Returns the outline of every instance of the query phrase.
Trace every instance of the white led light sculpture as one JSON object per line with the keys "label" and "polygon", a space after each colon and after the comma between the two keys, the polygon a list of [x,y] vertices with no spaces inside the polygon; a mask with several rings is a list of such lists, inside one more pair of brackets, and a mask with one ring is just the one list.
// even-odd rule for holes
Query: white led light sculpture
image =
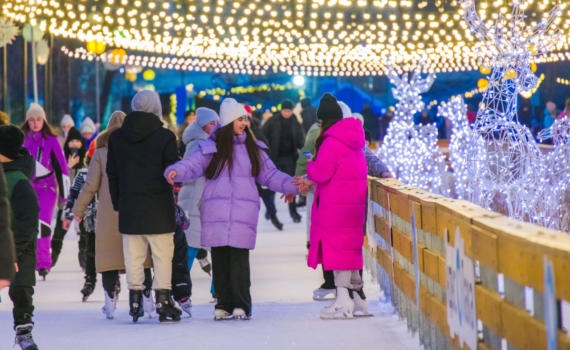
{"label": "white led light sculpture", "polygon": [[385,162],[394,176],[405,183],[434,193],[441,193],[441,175],[444,169],[444,158],[437,145],[437,129],[435,124],[420,126],[414,125],[413,116],[424,107],[420,94],[428,91],[435,80],[435,75],[429,74],[425,79],[421,78],[421,65],[411,73],[410,80],[407,72],[400,77],[393,67],[389,65],[387,74],[394,86],[392,90],[394,98],[398,100],[393,120],[390,124],[382,145],[378,152],[378,156]]}
{"label": "white led light sculpture", "polygon": [[467,198],[476,203],[488,208],[522,220],[530,221],[530,216],[537,210],[529,199],[537,193],[532,187],[537,186],[537,180],[540,175],[537,171],[542,161],[538,147],[527,127],[519,124],[517,120],[517,97],[519,93],[533,89],[537,83],[537,78],[530,70],[531,61],[536,57],[546,53],[554,47],[561,34],[554,23],[560,12],[558,6],[554,7],[546,18],[534,26],[527,28],[524,21],[523,5],[521,0],[513,0],[512,20],[508,23],[500,12],[493,26],[487,27],[477,13],[473,0],[460,0],[464,13],[464,18],[472,32],[484,44],[475,48],[480,65],[491,68],[492,72],[473,129],[474,136],[467,143],[468,151],[467,171],[469,175]]}
{"label": "white led light sculpture", "polygon": [[446,195],[453,198],[464,199],[468,180],[467,164],[468,154],[469,153],[466,144],[473,134],[467,119],[467,107],[460,94],[451,98],[448,102],[441,105],[438,109],[438,116],[448,118],[452,123],[452,133],[449,146],[450,156],[450,161],[452,166],[454,178],[454,189],[448,189]]}

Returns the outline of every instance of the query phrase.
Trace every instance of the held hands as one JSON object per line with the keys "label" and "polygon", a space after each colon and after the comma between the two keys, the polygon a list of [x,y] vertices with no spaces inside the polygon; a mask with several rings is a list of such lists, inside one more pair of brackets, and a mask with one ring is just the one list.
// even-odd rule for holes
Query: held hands
{"label": "held hands", "polygon": [[300,177],[296,177],[293,181],[294,184],[298,186],[299,192],[304,195],[315,186],[315,183],[309,180],[306,180]]}
{"label": "held hands", "polygon": [[393,178],[393,176],[390,172],[386,171],[384,172],[383,172],[380,174],[381,178]]}
{"label": "held hands", "polygon": [[78,164],[80,160],[79,156],[75,154],[76,155],[70,155],[68,158],[68,168],[71,169],[76,165]]}
{"label": "held hands", "polygon": [[167,175],[166,180],[167,178],[167,182],[171,185],[174,185],[174,178],[178,175],[176,171],[175,170],[171,170]]}
{"label": "held hands", "polygon": [[295,199],[295,195],[293,194],[282,194],[282,196],[280,198],[285,200],[285,203],[292,203]]}
{"label": "held hands", "polygon": [[71,223],[72,221],[68,219],[65,219],[62,226],[65,231],[66,229],[66,231],[70,229]]}

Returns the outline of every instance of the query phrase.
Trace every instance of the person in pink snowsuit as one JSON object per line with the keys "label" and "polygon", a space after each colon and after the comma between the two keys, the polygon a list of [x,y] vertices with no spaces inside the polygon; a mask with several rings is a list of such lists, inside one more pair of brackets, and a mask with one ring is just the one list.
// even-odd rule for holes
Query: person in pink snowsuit
{"label": "person in pink snowsuit", "polygon": [[50,250],[52,229],[51,225],[53,213],[57,203],[58,193],[63,204],[65,202],[69,191],[70,183],[68,168],[60,142],[48,123],[43,109],[38,103],[32,103],[26,114],[26,120],[21,128],[26,135],[24,144],[36,161],[36,173],[31,181],[38,198],[40,209],[39,219],[40,223],[37,247],[37,262],[36,269],[44,279],[51,269],[52,260]]}
{"label": "person in pink snowsuit", "polygon": [[321,318],[335,318],[341,312],[345,318],[352,318],[355,311],[368,313],[364,294],[362,292],[363,283],[359,271],[363,266],[363,255],[364,227],[366,212],[367,188],[367,178],[368,168],[364,153],[365,139],[361,121],[353,118],[343,119],[343,113],[334,96],[326,93],[320,101],[317,117],[322,121],[320,134],[315,143],[315,155],[307,166],[307,177],[316,184],[311,216],[310,246],[307,265],[315,269],[319,264],[323,264],[325,270],[333,270],[337,289],[337,301],[330,307],[325,308],[321,313]]}

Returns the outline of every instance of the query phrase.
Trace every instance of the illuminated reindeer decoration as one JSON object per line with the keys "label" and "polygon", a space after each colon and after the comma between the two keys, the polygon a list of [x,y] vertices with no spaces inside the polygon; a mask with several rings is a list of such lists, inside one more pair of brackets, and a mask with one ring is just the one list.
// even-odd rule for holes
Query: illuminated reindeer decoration
{"label": "illuminated reindeer decoration", "polygon": [[393,67],[389,64],[387,74],[394,86],[392,90],[394,98],[398,100],[393,120],[390,124],[382,146],[378,152],[379,157],[383,159],[394,175],[404,183],[437,193],[441,191],[441,174],[444,165],[443,156],[437,147],[437,130],[434,124],[425,126],[415,126],[413,120],[414,114],[420,111],[424,106],[420,94],[428,91],[434,82],[435,75],[429,74],[425,79],[421,78],[421,63],[411,74],[410,80],[407,72],[400,77]]}
{"label": "illuminated reindeer decoration", "polygon": [[478,16],[475,7],[474,0],[460,0],[464,12],[464,18],[472,32],[484,44],[476,47],[475,52],[481,65],[493,69],[473,129],[474,136],[468,142],[468,159],[467,166],[470,176],[467,191],[467,198],[485,207],[496,210],[517,218],[529,221],[529,214],[534,211],[527,200],[532,193],[531,187],[536,185],[536,169],[541,160],[539,149],[528,128],[519,124],[517,118],[517,97],[519,93],[536,88],[538,78],[530,70],[530,61],[552,49],[561,35],[554,22],[559,13],[558,5],[553,8],[546,19],[529,29],[525,26],[521,0],[513,0],[512,20],[507,24],[503,15],[499,13],[495,25],[488,28]]}

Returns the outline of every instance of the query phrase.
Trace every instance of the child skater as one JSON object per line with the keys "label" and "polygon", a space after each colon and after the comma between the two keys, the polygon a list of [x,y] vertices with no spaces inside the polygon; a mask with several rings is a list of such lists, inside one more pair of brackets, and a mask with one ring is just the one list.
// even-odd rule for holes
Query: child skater
{"label": "child skater", "polygon": [[[205,247],[211,247],[214,285],[218,297],[214,313],[215,320],[229,318],[250,319],[252,312],[250,285],[249,251],[255,247],[260,202],[255,181],[275,191],[294,195],[299,194],[295,179],[277,170],[275,166],[262,150],[266,145],[255,141],[246,125],[247,111],[233,99],[228,98],[223,101],[220,110],[221,128],[215,131],[208,140],[201,144],[198,151],[166,169],[165,176],[170,183],[185,182],[205,176],[206,180],[200,209],[202,226],[201,245]],[[288,196],[289,201],[294,196]]]}
{"label": "child skater", "polygon": [[316,184],[313,205],[311,213],[311,227],[308,266],[315,268],[322,263],[324,270],[334,270],[334,281],[337,291],[337,298],[335,302],[321,311],[321,319],[339,318],[353,318],[354,312],[361,311],[367,313],[368,309],[364,294],[362,290],[363,284],[359,271],[363,266],[362,248],[364,239],[363,230],[366,214],[367,180],[368,169],[363,150],[365,143],[364,132],[361,122],[353,118],[343,119],[343,112],[335,97],[327,93],[322,98],[316,115],[321,122],[321,131],[315,143],[315,155],[307,166],[307,177]]}
{"label": "child skater", "polygon": [[15,243],[17,271],[9,289],[9,295],[14,305],[13,309],[14,327],[16,334],[16,342],[23,350],[37,350],[38,348],[33,339],[32,334],[34,323],[32,319],[34,310],[33,297],[36,278],[35,274],[37,235],[40,210],[36,193],[30,182],[34,175],[35,162],[28,150],[22,147],[25,137],[22,131],[14,126],[0,126],[0,160],[2,164],[7,182],[7,198],[10,203],[11,229]]}

